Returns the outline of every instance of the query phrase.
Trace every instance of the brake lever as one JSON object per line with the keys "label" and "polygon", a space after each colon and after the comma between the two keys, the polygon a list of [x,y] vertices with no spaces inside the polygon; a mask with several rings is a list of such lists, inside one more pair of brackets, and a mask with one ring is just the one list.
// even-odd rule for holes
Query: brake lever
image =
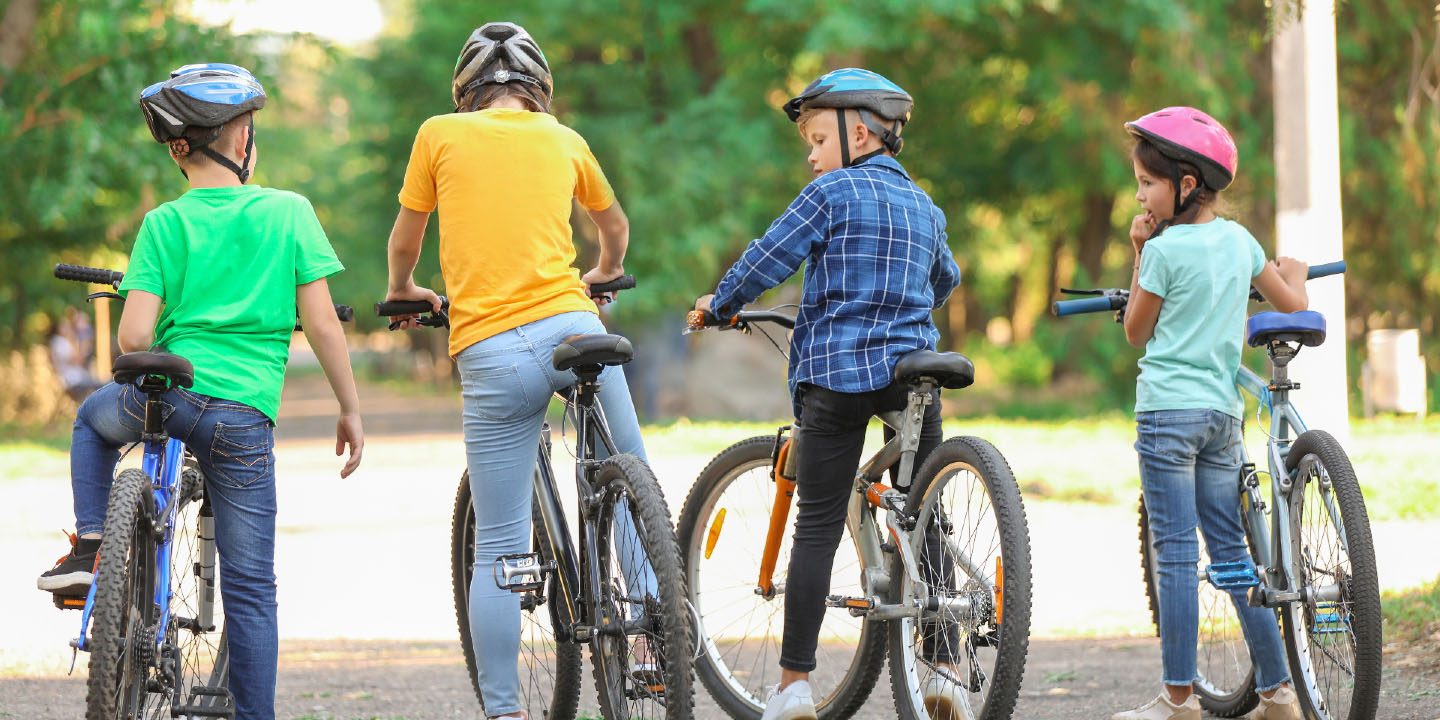
{"label": "brake lever", "polygon": [[92,302],[97,299],[102,298],[109,298],[123,301],[125,298],[114,292],[104,291],[90,294],[86,298],[86,302]]}

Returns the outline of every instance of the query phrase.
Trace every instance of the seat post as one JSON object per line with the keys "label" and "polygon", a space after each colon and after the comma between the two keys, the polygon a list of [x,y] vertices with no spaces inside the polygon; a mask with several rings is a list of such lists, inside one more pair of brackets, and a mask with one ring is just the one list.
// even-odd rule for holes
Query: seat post
{"label": "seat post", "polygon": [[1288,392],[1293,389],[1300,389],[1299,383],[1291,381],[1288,377],[1288,365],[1298,352],[1298,344],[1294,346],[1287,342],[1277,340],[1270,343],[1267,348],[1267,353],[1270,358],[1272,366],[1271,380],[1268,388],[1272,397],[1272,405],[1278,405],[1288,402]]}
{"label": "seat post", "polygon": [[933,403],[932,393],[936,383],[929,378],[922,377],[911,385],[908,397],[908,403],[897,432],[899,436],[901,451],[900,464],[896,480],[897,484],[902,480],[912,485],[914,481],[913,472],[926,407]]}
{"label": "seat post", "polygon": [[163,443],[168,440],[163,427],[164,419],[161,400],[161,396],[168,390],[168,380],[162,376],[147,375],[140,378],[135,384],[136,388],[145,393],[147,398],[145,408],[145,425],[141,440],[147,443]]}

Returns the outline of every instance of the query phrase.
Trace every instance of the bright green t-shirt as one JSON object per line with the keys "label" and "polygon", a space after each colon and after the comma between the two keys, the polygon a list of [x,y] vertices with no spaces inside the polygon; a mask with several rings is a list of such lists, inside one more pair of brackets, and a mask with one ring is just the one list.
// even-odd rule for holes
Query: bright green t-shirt
{"label": "bright green t-shirt", "polygon": [[308,200],[291,192],[248,185],[236,187],[194,189],[146,214],[119,291],[142,290],[157,295],[165,302],[155,330],[155,346],[190,360],[195,370],[194,392],[251,405],[274,420],[278,410],[291,337],[296,319],[296,287],[343,270]]}
{"label": "bright green t-shirt", "polygon": [[1229,220],[1218,218],[1206,223],[1173,226],[1143,246],[1138,283],[1141,288],[1163,299],[1155,330],[1139,363],[1135,412],[1210,408],[1241,419],[1245,406],[1234,381],[1240,362],[1250,283],[1264,268],[1265,256],[1256,239],[1241,225]]}

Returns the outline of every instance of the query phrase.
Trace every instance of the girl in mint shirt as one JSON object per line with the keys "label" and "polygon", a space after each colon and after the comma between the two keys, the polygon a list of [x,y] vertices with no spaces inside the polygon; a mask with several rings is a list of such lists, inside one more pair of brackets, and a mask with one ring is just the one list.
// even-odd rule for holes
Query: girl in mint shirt
{"label": "girl in mint shirt", "polygon": [[[1130,232],[1136,258],[1124,324],[1128,342],[1144,349],[1136,391],[1137,442],[1143,491],[1158,560],[1163,691],[1146,705],[1113,715],[1112,720],[1201,720],[1201,707],[1193,694],[1198,630],[1198,527],[1203,532],[1211,562],[1248,561],[1238,509],[1243,402],[1234,381],[1239,366],[1248,295],[1252,283],[1282,313],[1306,309],[1306,264],[1288,257],[1269,264],[1254,237],[1240,223],[1217,217],[1212,208],[1233,179],[1238,159],[1234,142],[1221,124],[1196,108],[1174,107],[1157,111],[1125,125],[1137,141],[1132,153],[1141,213],[1135,216]],[[1248,717],[1271,720],[1300,718],[1273,611],[1248,606],[1243,592],[1231,593],[1249,647],[1262,702]]]}

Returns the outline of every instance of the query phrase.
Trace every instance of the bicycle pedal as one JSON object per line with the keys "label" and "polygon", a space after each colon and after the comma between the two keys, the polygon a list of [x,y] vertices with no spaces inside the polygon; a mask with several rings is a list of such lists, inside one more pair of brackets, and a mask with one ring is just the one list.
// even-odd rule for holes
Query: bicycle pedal
{"label": "bicycle pedal", "polygon": [[[200,685],[196,685],[191,687],[191,692],[186,704],[174,707],[171,716],[177,717],[234,718],[236,712],[232,695],[228,689]],[[208,700],[213,704],[204,704]]]}
{"label": "bicycle pedal", "polygon": [[517,593],[527,592],[541,589],[544,584],[544,573],[554,567],[543,565],[538,553],[500,555],[494,562],[492,575],[498,588]]}
{"label": "bicycle pedal", "polygon": [[53,595],[52,598],[55,608],[63,610],[70,609],[83,610],[86,602],[86,597],[82,596],[71,596]]}
{"label": "bicycle pedal", "polygon": [[1225,590],[1236,590],[1259,586],[1260,582],[1251,563],[1247,562],[1224,562],[1210,564],[1206,570],[1208,578],[1212,585],[1218,589]]}
{"label": "bicycle pedal", "polygon": [[1346,632],[1348,628],[1348,620],[1342,617],[1339,612],[1333,609],[1335,605],[1329,603],[1320,605],[1317,609],[1325,611],[1315,613],[1311,625],[1311,631],[1318,634],[1332,634]]}
{"label": "bicycle pedal", "polygon": [[830,607],[847,609],[854,616],[859,617],[869,613],[874,608],[875,604],[871,598],[831,595],[826,598],[825,605]]}

